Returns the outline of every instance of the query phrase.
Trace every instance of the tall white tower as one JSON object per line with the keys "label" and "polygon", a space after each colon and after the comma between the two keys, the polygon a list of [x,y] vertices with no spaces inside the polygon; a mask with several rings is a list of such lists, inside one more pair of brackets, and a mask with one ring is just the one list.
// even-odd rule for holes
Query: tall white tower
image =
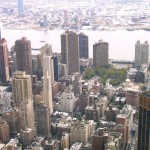
{"label": "tall white tower", "polygon": [[52,96],[52,82],[54,82],[54,71],[53,62],[52,55],[46,55],[45,51],[43,57],[43,95],[42,93],[43,97],[43,100],[44,102],[50,110],[50,113],[54,112],[53,111]]}
{"label": "tall white tower", "polygon": [[149,63],[149,44],[146,40],[145,43],[140,43],[140,41],[136,41],[138,42],[135,44],[135,65],[136,67],[140,67],[142,64],[146,64],[148,67]]}
{"label": "tall white tower", "polygon": [[52,77],[51,78],[51,81],[53,84],[54,80],[54,69],[53,65],[54,67],[52,56],[48,56],[44,55],[43,58],[43,76],[45,72],[48,71],[48,76]]}

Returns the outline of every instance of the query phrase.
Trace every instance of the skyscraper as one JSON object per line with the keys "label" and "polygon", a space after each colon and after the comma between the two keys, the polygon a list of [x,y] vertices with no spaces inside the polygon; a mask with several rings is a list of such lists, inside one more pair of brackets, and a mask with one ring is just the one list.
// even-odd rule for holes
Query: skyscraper
{"label": "skyscraper", "polygon": [[140,98],[139,103],[139,119],[138,134],[138,150],[150,150],[150,91],[143,93]]}
{"label": "skyscraper", "polygon": [[89,54],[88,43],[88,36],[83,33],[80,33],[79,36],[79,48],[80,54],[80,58],[85,58],[85,59],[89,58]]}
{"label": "skyscraper", "polygon": [[58,73],[58,56],[55,55],[51,58],[53,59],[54,69],[54,80],[57,81],[58,81],[59,78]]}
{"label": "skyscraper", "polygon": [[101,66],[109,64],[108,63],[108,48],[109,44],[108,43],[103,41],[104,40],[100,40],[99,42],[94,44],[93,47],[93,65],[96,66]]}
{"label": "skyscraper", "polygon": [[23,39],[17,40],[16,39],[15,44],[16,58],[16,62],[17,70],[20,71],[25,71],[26,73],[27,74],[32,75],[32,65],[31,50],[31,42],[29,40],[28,41],[26,37],[21,38]]}
{"label": "skyscraper", "polygon": [[0,40],[0,82],[5,82],[9,80],[9,67],[8,52],[7,43],[5,39],[1,39],[3,40]]}
{"label": "skyscraper", "polygon": [[149,45],[148,41],[145,41],[145,43],[140,43],[140,41],[137,41],[136,45],[135,43],[135,67],[139,67],[143,64],[149,65]]}
{"label": "skyscraper", "polygon": [[47,106],[50,111],[51,114],[53,111],[52,96],[52,84],[54,81],[54,68],[52,56],[51,50],[49,54],[46,52],[46,48],[43,52],[43,79],[42,77],[43,81],[43,92],[42,92],[44,104]]}
{"label": "skyscraper", "polygon": [[79,38],[78,34],[74,33],[76,32],[70,31],[66,31],[65,33],[61,35],[61,49],[62,59],[62,63],[67,65],[67,71],[69,74],[77,72],[79,72],[79,66],[80,68],[79,61]]}
{"label": "skyscraper", "polygon": [[52,77],[51,78],[51,82],[54,82],[54,66],[52,56],[48,56],[44,55],[43,58],[43,76],[44,74],[44,73],[48,71],[48,76]]}
{"label": "skyscraper", "polygon": [[23,14],[23,0],[18,0],[18,13],[19,15]]}
{"label": "skyscraper", "polygon": [[23,128],[28,127],[34,129],[34,111],[33,106],[32,89],[32,84],[31,75],[26,75],[26,73],[21,71],[18,71],[13,75],[12,80],[12,86],[13,100],[16,107],[20,110],[21,110],[22,121],[23,123]]}

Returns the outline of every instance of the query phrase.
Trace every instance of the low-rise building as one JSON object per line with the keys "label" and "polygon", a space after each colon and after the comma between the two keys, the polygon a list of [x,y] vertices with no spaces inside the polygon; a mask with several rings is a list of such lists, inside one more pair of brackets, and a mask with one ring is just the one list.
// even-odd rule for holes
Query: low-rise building
{"label": "low-rise building", "polygon": [[9,126],[5,120],[3,120],[0,116],[0,139],[1,143],[5,143],[5,144],[9,141],[10,137]]}
{"label": "low-rise building", "polygon": [[16,108],[9,110],[6,112],[2,113],[2,118],[8,123],[9,127],[10,133],[16,133],[20,132],[22,125],[21,112]]}
{"label": "low-rise building", "polygon": [[71,146],[70,150],[82,150],[82,143],[77,142],[75,143]]}
{"label": "low-rise building", "polygon": [[30,146],[34,139],[35,135],[35,130],[34,130],[30,128],[26,128],[26,129],[21,131],[20,134],[20,140],[23,146],[25,147]]}
{"label": "low-rise building", "polygon": [[61,148],[64,149],[69,149],[69,134],[65,132],[62,134],[61,143]]}
{"label": "low-rise building", "polygon": [[76,121],[72,122],[70,130],[70,145],[71,145],[76,142],[79,141],[82,143],[84,144],[82,145],[87,145],[88,141],[92,134],[94,130],[94,121],[90,120],[89,121],[85,121],[75,120]]}

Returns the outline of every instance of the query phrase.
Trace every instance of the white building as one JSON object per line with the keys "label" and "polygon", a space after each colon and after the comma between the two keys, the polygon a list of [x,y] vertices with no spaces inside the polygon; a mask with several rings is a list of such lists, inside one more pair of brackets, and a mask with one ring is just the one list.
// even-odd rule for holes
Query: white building
{"label": "white building", "polygon": [[145,41],[145,43],[140,43],[140,41],[136,41],[138,42],[135,44],[135,66],[138,67],[142,65],[142,64],[146,64],[148,67],[149,63],[149,45],[148,41]]}
{"label": "white building", "polygon": [[53,111],[52,96],[52,84],[54,81],[54,72],[53,61],[52,57],[51,46],[47,45],[45,45],[45,46],[42,52],[43,58],[42,57],[43,61],[43,79],[42,77],[43,81],[43,90],[42,94],[44,103],[45,103],[50,110],[50,113],[54,112]]}
{"label": "white building", "polygon": [[74,95],[74,93],[72,92],[64,92],[60,95],[59,99],[61,100],[57,103],[57,107],[58,111],[67,112],[71,112],[72,113],[75,107],[75,102],[77,99]]}

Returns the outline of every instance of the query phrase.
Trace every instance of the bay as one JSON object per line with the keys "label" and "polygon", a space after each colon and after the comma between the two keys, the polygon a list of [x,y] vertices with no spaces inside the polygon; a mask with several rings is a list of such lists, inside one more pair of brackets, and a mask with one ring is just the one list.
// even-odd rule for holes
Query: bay
{"label": "bay", "polygon": [[[79,31],[82,32],[89,36],[89,55],[91,59],[93,56],[93,44],[97,42],[101,39],[109,43],[109,59],[126,60],[134,60],[135,50],[135,43],[139,40],[140,40],[142,44],[143,42],[148,41],[150,42],[150,32],[148,31],[141,30],[129,31],[125,30],[109,31],[95,31],[83,30]],[[6,38],[8,45],[9,50],[10,48],[10,47],[14,45],[16,40],[21,38],[24,36],[31,41],[32,48],[39,48],[45,44],[41,41],[45,41],[48,43],[52,45],[53,52],[60,52],[61,50],[61,46],[60,35],[66,31],[62,30],[48,30],[44,31],[30,30],[9,30],[4,29],[2,32],[2,37]]]}

